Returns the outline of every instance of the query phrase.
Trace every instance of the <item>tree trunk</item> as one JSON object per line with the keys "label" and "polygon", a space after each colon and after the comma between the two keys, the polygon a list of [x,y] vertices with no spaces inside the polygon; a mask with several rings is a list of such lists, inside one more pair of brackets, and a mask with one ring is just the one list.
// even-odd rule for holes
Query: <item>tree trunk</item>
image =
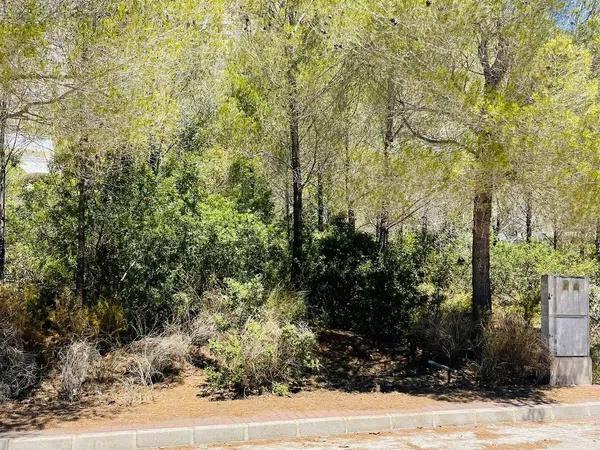
{"label": "tree trunk", "polygon": [[378,224],[376,232],[377,234],[377,242],[378,248],[380,253],[383,253],[386,249],[388,245],[389,238],[388,215],[387,210],[382,210],[379,216],[378,220]]}
{"label": "tree trunk", "polygon": [[299,136],[299,110],[296,73],[297,68],[295,63],[292,63],[288,72],[288,78],[290,90],[289,104],[290,124],[290,145],[292,180],[292,250],[291,283],[294,288],[299,288],[301,284],[303,267],[303,188]]}
{"label": "tree trunk", "polygon": [[554,250],[558,250],[559,241],[560,235],[560,233],[557,226],[555,224],[553,227],[553,237],[552,242],[553,248]]}
{"label": "tree trunk", "polygon": [[6,181],[7,159],[6,146],[7,110],[7,105],[3,96],[0,100],[0,282],[5,282],[6,260]]}
{"label": "tree trunk", "polygon": [[[385,128],[384,136],[383,163],[384,177],[385,181],[384,186],[389,182],[390,177],[389,156],[394,137],[394,86],[391,74],[388,79],[386,112],[384,128]],[[389,237],[389,208],[387,198],[384,196],[380,213],[379,214],[377,228],[377,240],[379,251],[382,252],[387,248]]]}
{"label": "tree trunk", "polygon": [[325,213],[324,205],[324,201],[323,197],[324,195],[323,178],[322,171],[320,169],[317,174],[317,225],[318,231],[324,231],[324,211]]}
{"label": "tree trunk", "polygon": [[[492,208],[493,184],[483,184],[475,195],[474,202],[472,249],[472,287],[473,291],[472,306],[472,315],[476,326],[478,327],[491,315],[492,309],[490,273],[490,235]],[[489,40],[487,35],[482,35],[478,45],[478,55],[483,71],[485,96],[494,97],[508,72],[511,58],[509,42],[504,35],[499,33],[495,47],[496,53],[493,63],[489,53]],[[489,150],[488,146],[494,137],[484,132],[484,142],[477,154],[478,161],[485,167]],[[486,173],[482,173],[484,181],[488,176]],[[484,108],[482,115],[488,115]],[[478,328],[478,335],[482,328]]]}
{"label": "tree trunk", "polygon": [[151,169],[156,176],[159,172],[162,154],[161,153],[161,148],[160,144],[158,144],[152,141],[150,144],[150,153],[148,159],[148,164]]}
{"label": "tree trunk", "polygon": [[75,291],[80,298],[83,304],[85,304],[86,296],[86,259],[85,255],[86,239],[86,215],[87,201],[86,182],[85,163],[80,160],[78,171],[79,171],[78,190],[77,239],[76,258]]}
{"label": "tree trunk", "polygon": [[490,267],[490,231],[492,207],[492,193],[490,189],[484,189],[475,196],[474,203],[472,241],[472,287],[473,291],[472,306],[472,312],[474,323],[479,324],[490,314],[492,309],[491,298]]}
{"label": "tree trunk", "polygon": [[531,199],[529,195],[527,199],[525,215],[526,229],[526,241],[527,243],[531,242],[532,234],[532,210]]}
{"label": "tree trunk", "polygon": [[493,227],[494,234],[493,239],[492,245],[496,245],[499,239],[499,235],[501,230],[501,221],[498,214],[497,214],[495,224]]}
{"label": "tree trunk", "polygon": [[[286,180],[285,187],[284,195],[285,207],[285,218],[286,228],[287,242],[291,244],[291,240],[292,232],[291,234],[292,226],[290,207],[291,201],[290,196],[290,192],[288,184]],[[286,170],[287,172],[287,167]]]}
{"label": "tree trunk", "polygon": [[595,256],[597,261],[600,261],[600,219],[596,219],[595,236],[594,243],[595,249]]}
{"label": "tree trunk", "polygon": [[344,148],[345,153],[344,164],[345,197],[346,201],[347,211],[347,219],[350,226],[354,231],[356,224],[356,219],[351,198],[350,189],[350,172],[351,168],[350,149],[350,134],[348,129],[346,129]]}
{"label": "tree trunk", "polygon": [[429,229],[429,223],[428,218],[427,211],[425,211],[422,216],[421,219],[421,238],[423,243],[426,243],[428,239]]}

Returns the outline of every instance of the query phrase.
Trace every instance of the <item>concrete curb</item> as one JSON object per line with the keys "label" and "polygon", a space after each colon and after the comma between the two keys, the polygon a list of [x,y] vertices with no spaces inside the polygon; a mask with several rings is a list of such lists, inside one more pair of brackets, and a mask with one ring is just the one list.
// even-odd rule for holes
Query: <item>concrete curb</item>
{"label": "concrete curb", "polygon": [[275,439],[340,435],[359,432],[380,432],[407,429],[432,428],[444,426],[466,426],[485,425],[497,423],[542,422],[557,420],[573,420],[593,418],[600,418],[600,402],[578,404],[505,407],[482,409],[470,409],[413,413],[398,413],[364,416],[332,417],[265,422],[173,428],[140,429],[136,430],[66,435],[27,435],[16,437],[0,437],[0,450],[29,450],[33,449],[56,450],[131,450],[167,447],[189,446],[268,439]]}

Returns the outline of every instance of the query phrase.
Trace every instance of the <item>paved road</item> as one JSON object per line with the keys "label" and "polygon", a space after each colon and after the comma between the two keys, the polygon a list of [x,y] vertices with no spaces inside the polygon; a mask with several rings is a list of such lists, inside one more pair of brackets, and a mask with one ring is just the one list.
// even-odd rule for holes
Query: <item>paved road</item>
{"label": "paved road", "polygon": [[289,440],[284,442],[265,442],[253,444],[221,446],[211,446],[210,449],[277,450],[291,450],[295,449],[314,450],[346,449],[361,450],[420,449],[457,449],[464,450],[487,449],[600,449],[600,420],[599,421],[557,422],[545,424],[528,424],[500,425],[465,428],[450,427],[433,430],[418,430],[403,432],[367,434],[330,438]]}

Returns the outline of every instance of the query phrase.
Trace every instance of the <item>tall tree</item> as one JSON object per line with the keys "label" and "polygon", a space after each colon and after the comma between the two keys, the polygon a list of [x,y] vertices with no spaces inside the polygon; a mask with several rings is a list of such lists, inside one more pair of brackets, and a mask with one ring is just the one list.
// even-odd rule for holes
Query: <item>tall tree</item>
{"label": "tall tree", "polygon": [[[331,44],[329,38],[328,13],[334,2],[322,1],[289,0],[273,2],[255,0],[242,2],[240,16],[243,32],[239,38],[238,55],[243,55],[244,65],[236,66],[257,89],[269,111],[263,110],[263,142],[271,141],[272,148],[266,153],[268,159],[286,167],[290,186],[285,188],[285,192],[291,191],[291,258],[290,273],[292,286],[301,287],[304,262],[304,239],[305,233],[304,214],[304,188],[314,175],[317,165],[309,161],[302,146],[310,134],[316,105],[327,90],[335,73],[336,62],[330,59]],[[283,143],[285,151],[280,151]],[[285,125],[280,121],[285,118]],[[266,130],[267,125],[273,130]]]}
{"label": "tall tree", "polygon": [[37,0],[28,0],[16,2],[0,2],[0,282],[5,280],[6,272],[6,203],[8,171],[11,161],[19,158],[21,149],[16,143],[23,140],[20,135],[24,131],[35,135],[37,125],[44,124],[51,119],[44,113],[44,108],[63,99],[74,91],[75,86],[72,79],[60,64],[60,52],[52,54],[53,50],[58,47],[56,26],[59,22],[61,10],[60,3]]}

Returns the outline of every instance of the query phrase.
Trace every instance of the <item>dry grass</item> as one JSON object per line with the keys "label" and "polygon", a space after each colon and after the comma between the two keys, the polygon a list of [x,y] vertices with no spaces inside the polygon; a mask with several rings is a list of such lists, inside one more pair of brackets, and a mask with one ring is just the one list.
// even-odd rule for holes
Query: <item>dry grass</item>
{"label": "dry grass", "polygon": [[94,345],[85,340],[76,340],[61,351],[59,355],[60,369],[59,383],[60,385],[59,392],[62,397],[70,401],[75,400],[81,393],[82,388],[84,384],[89,378],[99,354]]}
{"label": "dry grass", "polygon": [[0,324],[0,402],[17,397],[30,388],[37,382],[38,376],[38,367],[36,363],[34,355],[29,354],[23,350],[23,344],[20,334],[16,328],[8,324]]}
{"label": "dry grass", "polygon": [[128,352],[130,356],[130,362],[128,372],[135,377],[137,381],[143,385],[150,386],[156,381],[164,379],[167,374],[175,374],[182,370],[188,360],[192,347],[191,337],[182,333],[171,333],[150,337],[145,337],[132,343],[128,348]]}
{"label": "dry grass", "polygon": [[424,323],[418,333],[421,337],[422,344],[430,355],[435,359],[442,358],[439,362],[443,362],[454,368],[460,367],[467,358],[473,346],[471,339],[473,335],[473,324],[469,313],[460,309],[441,310],[438,315],[429,317]]}
{"label": "dry grass", "polygon": [[493,385],[499,385],[513,383],[525,383],[533,381],[540,383],[548,379],[550,363],[550,355],[547,345],[543,340],[539,331],[533,327],[517,314],[496,313],[490,321],[484,331],[483,344],[483,352],[480,373],[482,380]]}
{"label": "dry grass", "polygon": [[192,344],[200,347],[206,345],[218,332],[218,328],[216,323],[214,314],[210,314],[206,312],[202,312],[189,323],[189,334]]}

